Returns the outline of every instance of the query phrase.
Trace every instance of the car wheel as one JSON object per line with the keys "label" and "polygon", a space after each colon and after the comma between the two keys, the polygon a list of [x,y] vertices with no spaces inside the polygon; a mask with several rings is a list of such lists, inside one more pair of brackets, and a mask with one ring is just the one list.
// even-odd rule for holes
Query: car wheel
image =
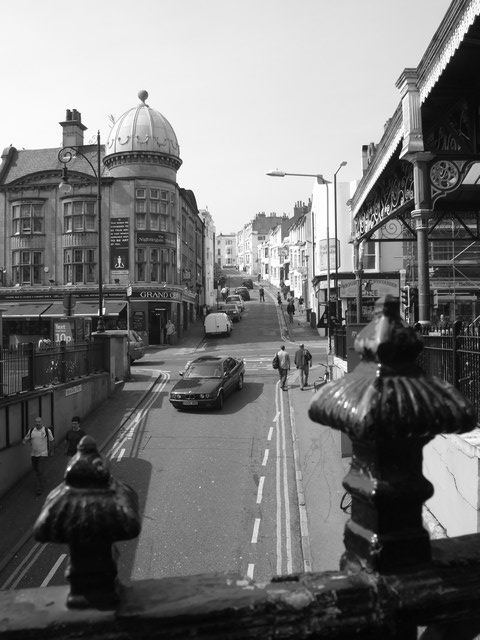
{"label": "car wheel", "polygon": [[223,407],[224,400],[223,391],[220,391],[215,405],[216,409],[221,410]]}
{"label": "car wheel", "polygon": [[241,376],[240,374],[237,385],[237,390],[242,390],[244,386],[244,378],[243,373]]}

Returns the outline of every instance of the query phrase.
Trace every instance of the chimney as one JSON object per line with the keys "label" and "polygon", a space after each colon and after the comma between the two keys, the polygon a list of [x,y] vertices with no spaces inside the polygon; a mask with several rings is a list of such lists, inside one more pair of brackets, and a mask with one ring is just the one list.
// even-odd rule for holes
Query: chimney
{"label": "chimney", "polygon": [[84,142],[84,132],[87,128],[81,121],[81,113],[74,109],[73,110],[67,109],[66,114],[65,121],[59,123],[63,130],[62,147],[69,146],[83,146]]}
{"label": "chimney", "polygon": [[368,167],[368,145],[362,145],[362,173],[364,176],[366,172]]}

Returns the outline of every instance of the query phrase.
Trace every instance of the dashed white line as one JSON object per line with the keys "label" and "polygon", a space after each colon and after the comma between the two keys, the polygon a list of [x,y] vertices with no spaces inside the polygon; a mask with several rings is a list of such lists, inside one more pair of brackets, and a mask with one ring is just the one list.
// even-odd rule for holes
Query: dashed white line
{"label": "dashed white line", "polygon": [[263,492],[263,488],[265,480],[265,476],[261,476],[263,477],[260,477],[259,484],[257,492],[257,497],[256,502],[257,504],[261,504]]}
{"label": "dashed white line", "polygon": [[270,427],[267,438],[268,441],[271,441],[273,433],[273,427]]}
{"label": "dashed white line", "polygon": [[67,554],[61,554],[46,577],[41,584],[40,587],[44,587],[48,585],[50,581],[55,574],[59,567],[67,556]]}
{"label": "dashed white line", "polygon": [[252,536],[251,543],[257,543],[259,530],[260,522],[260,518],[256,518],[254,524]]}
{"label": "dashed white line", "polygon": [[251,563],[248,564],[247,572],[247,576],[249,579],[253,579],[254,571],[254,567],[255,565]]}
{"label": "dashed white line", "polygon": [[262,463],[262,466],[266,466],[268,460],[269,454],[269,448],[265,449],[264,455]]}

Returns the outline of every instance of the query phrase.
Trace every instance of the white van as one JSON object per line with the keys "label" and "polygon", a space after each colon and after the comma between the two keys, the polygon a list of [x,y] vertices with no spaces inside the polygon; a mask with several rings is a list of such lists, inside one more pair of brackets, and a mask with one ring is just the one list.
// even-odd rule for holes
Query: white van
{"label": "white van", "polygon": [[227,314],[223,312],[216,313],[211,313],[207,315],[204,322],[205,332],[205,336],[223,334],[230,335],[232,328],[232,323]]}

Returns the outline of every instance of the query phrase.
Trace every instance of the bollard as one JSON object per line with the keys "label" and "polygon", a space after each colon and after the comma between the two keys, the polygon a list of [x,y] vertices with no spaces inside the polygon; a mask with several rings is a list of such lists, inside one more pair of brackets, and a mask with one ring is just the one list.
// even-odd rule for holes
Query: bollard
{"label": "bollard", "polygon": [[111,477],[108,467],[98,451],[95,441],[89,436],[84,436],[78,446],[78,451],[67,467],[64,481],[50,492],[34,527],[35,539],[41,542],[51,542],[68,544],[70,553],[66,576],[70,584],[70,592],[67,599],[67,607],[80,608],[94,607],[100,609],[114,608],[119,596],[116,561],[112,553],[112,543],[136,537],[140,531],[137,494],[127,485]]}
{"label": "bollard", "polygon": [[422,505],[433,493],[432,485],[422,474],[422,447],[440,433],[461,433],[472,430],[476,425],[474,407],[452,385],[438,378],[426,376],[415,361],[423,346],[415,330],[404,325],[400,317],[398,299],[389,296],[377,302],[374,319],[357,335],[355,347],[362,360],[352,373],[321,388],[313,398],[309,411],[312,420],[342,431],[350,437],[353,447],[351,468],[344,480],[344,486],[352,495],[351,519],[347,522],[344,533],[345,551],[340,566],[349,573],[364,570],[382,573],[399,573],[430,562],[430,539],[422,523]]}

